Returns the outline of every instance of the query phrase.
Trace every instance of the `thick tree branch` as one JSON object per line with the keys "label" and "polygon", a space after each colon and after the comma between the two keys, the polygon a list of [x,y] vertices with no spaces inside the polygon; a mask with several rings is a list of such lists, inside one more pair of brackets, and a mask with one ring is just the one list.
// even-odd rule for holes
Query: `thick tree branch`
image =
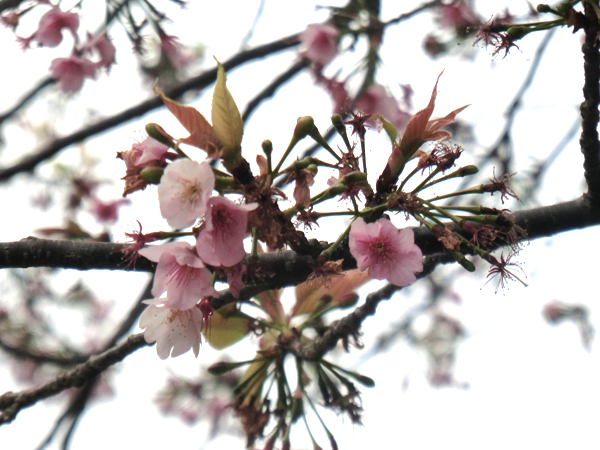
{"label": "thick tree branch", "polygon": [[121,361],[126,357],[140,348],[148,345],[144,339],[143,334],[133,335],[117,346],[101,354],[91,357],[88,361],[61,375],[54,380],[38,388],[23,391],[19,393],[8,392],[0,396],[0,418],[0,425],[12,422],[20,410],[34,404],[43,399],[50,397],[70,388],[82,386],[91,379],[104,371],[109,367]]}
{"label": "thick tree branch", "polygon": [[155,265],[144,258],[138,258],[134,266],[128,268],[126,259],[128,244],[116,244],[67,240],[48,240],[29,237],[19,241],[8,243],[0,244],[0,268],[46,267],[85,270],[101,269],[116,270],[127,270],[149,272],[154,270]]}
{"label": "thick tree branch", "polygon": [[[44,240],[30,237],[19,241],[0,244],[0,268],[50,267],[83,270],[99,269],[112,270],[131,270],[152,272],[155,266],[144,258],[140,257],[133,268],[127,268],[123,260],[123,250],[128,244],[95,243],[91,242]],[[532,240],[574,230],[600,225],[600,209],[594,209],[583,197],[576,200],[514,213],[515,223],[528,231],[527,239]],[[313,270],[309,263],[327,244],[323,243],[321,246],[315,245],[314,254],[300,256],[292,251],[273,252],[260,255],[257,262],[260,267],[266,267],[270,277],[263,281],[247,286],[242,290],[241,299],[245,299],[264,290],[296,285],[305,280]],[[413,229],[415,233],[415,241],[426,257],[444,252],[443,247],[429,231],[422,227]],[[355,267],[355,262],[346,247],[335,256],[344,259],[344,269],[348,270]],[[227,292],[216,302],[220,305],[234,300]]]}
{"label": "thick tree branch", "polygon": [[12,9],[18,7],[25,0],[0,0],[0,14],[6,10],[8,9]]}
{"label": "thick tree branch", "polygon": [[582,120],[582,131],[580,140],[581,150],[584,156],[584,173],[588,188],[588,200],[595,205],[600,205],[600,145],[597,128],[600,117],[598,106],[600,102],[600,56],[597,39],[600,28],[595,11],[588,3],[584,3],[587,22],[585,28],[585,39],[582,49],[584,60],[584,76],[585,80],[583,90],[584,100],[580,108]]}
{"label": "thick tree branch", "polygon": [[[115,127],[155,109],[163,106],[162,100],[156,96],[120,113],[83,128],[67,136],[56,139],[32,155],[13,165],[0,170],[0,182],[4,182],[20,172],[32,172],[38,164],[53,156],[66,147],[84,140],[90,137]],[[244,63],[273,54],[280,51],[299,45],[298,35],[295,34],[237,54],[222,64],[225,69],[230,70]],[[216,81],[217,67],[205,72],[198,76],[177,85],[166,92],[167,96],[171,98],[179,98],[188,91],[202,89]]]}

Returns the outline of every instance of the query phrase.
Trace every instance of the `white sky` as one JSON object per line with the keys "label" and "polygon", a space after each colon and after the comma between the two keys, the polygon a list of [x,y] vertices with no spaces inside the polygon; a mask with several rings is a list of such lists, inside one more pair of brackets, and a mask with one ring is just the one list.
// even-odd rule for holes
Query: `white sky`
{"label": "white sky", "polygon": [[[444,311],[464,322],[468,336],[457,352],[456,380],[470,383],[470,390],[431,388],[427,383],[425,357],[402,343],[369,360],[357,349],[345,361],[376,381],[376,389],[363,389],[364,427],[352,426],[348,420],[325,414],[342,450],[370,447],[424,449],[444,447],[469,450],[506,448],[591,449],[599,446],[600,361],[595,345],[590,353],[583,350],[574,324],[549,327],[541,318],[541,306],[554,299],[596,307],[597,229],[588,229],[533,242],[521,254],[529,288],[513,284],[505,295],[494,293],[494,284],[482,288],[485,269],[473,276],[455,267],[439,269],[432,275],[441,281],[457,278],[454,287],[462,303],[442,302]],[[469,53],[432,61],[421,53],[422,30],[432,29],[428,15],[411,20],[409,27],[394,27],[386,32],[380,81],[398,94],[398,83],[410,83],[415,91],[414,103],[417,110],[427,103],[437,75],[443,70],[434,116],[440,116],[464,104],[472,104],[460,117],[476,124],[477,138],[482,145],[494,143],[504,124],[503,114],[530,65],[540,36],[527,37],[506,59],[496,58],[466,42],[458,51]],[[152,400],[169,371],[191,377],[219,356],[205,344],[197,361],[189,354],[163,363],[152,349],[140,350],[115,369],[116,400],[95,403],[85,414],[72,443],[72,449],[143,448],[201,449],[206,424],[190,427],[173,418],[162,418]],[[516,165],[523,173],[535,161],[546,157],[574,121],[581,98],[581,57],[578,49],[580,36],[559,29],[533,87],[526,95],[514,128]],[[212,66],[212,53],[222,61],[235,53],[259,2],[234,0],[217,2],[195,1],[170,30],[188,44],[200,42],[207,46],[206,67]],[[276,150],[286,147],[297,116],[311,114],[322,132],[328,128],[330,102],[308,75],[281,89],[281,96],[270,102],[246,124],[243,148],[254,153],[263,139],[272,139]],[[116,65],[109,76],[87,83],[78,98],[103,114],[114,113],[149,95],[148,85],[139,86],[134,58],[125,44],[118,49]],[[2,112],[44,74],[50,61],[68,50],[68,44],[55,50],[31,50],[22,55],[8,30],[0,29],[3,59],[12,63],[3,73]],[[302,30],[307,24],[324,20],[325,12],[315,12],[313,2],[268,1],[250,46]],[[51,400],[21,412],[12,425],[0,427],[0,449],[35,449],[51,427],[63,403]],[[177,137],[177,121],[161,110],[88,142],[87,149],[103,161],[101,167],[107,177],[120,178],[123,167],[113,154],[128,147],[146,122],[158,122]],[[542,205],[574,198],[582,193],[582,156],[574,140],[548,173],[538,197]],[[60,217],[29,211],[23,207],[23,197],[29,195],[27,177],[19,177],[9,186],[0,186],[5,209],[21,213],[3,226],[3,241],[19,240],[41,226],[60,225]],[[286,69],[296,56],[293,51],[228,73],[228,86],[240,108],[275,75]],[[376,318],[367,319],[363,328],[367,349],[379,333],[400,322],[403,314],[426,293],[420,283],[381,305]],[[115,299],[115,314],[128,310],[145,275],[102,272],[89,282],[103,298]],[[152,188],[132,196],[133,205],[121,211],[120,234],[139,218],[146,230],[167,229],[159,214]],[[7,130],[2,157],[16,157],[35,146],[34,140],[13,127]],[[70,105],[58,129],[65,133],[78,127],[83,111]],[[61,95],[55,94],[28,110],[39,126],[49,118],[44,102],[62,102]],[[240,438],[223,436],[206,445],[205,449],[243,448]],[[18,389],[4,358],[0,360],[1,391]],[[384,18],[396,16],[399,3],[407,10],[421,2],[383,2]],[[234,358],[247,359],[252,353],[252,342],[233,347]],[[372,161],[386,142],[376,135],[368,140]],[[211,88],[192,104],[208,115]],[[324,225],[314,235],[332,241],[337,229]],[[108,200],[119,196],[123,187],[118,183],[102,190]],[[310,448],[299,423],[295,448]],[[472,158],[484,149],[466,147],[465,158]],[[328,73],[347,67],[345,61],[334,61]],[[69,149],[60,159],[71,163],[77,150]],[[72,339],[85,336],[85,329],[72,327]],[[522,11],[526,2],[513,1],[511,11]],[[123,43],[123,34],[117,27],[112,34],[117,43]],[[496,10],[487,2],[480,2],[490,16]],[[407,390],[401,389],[405,377],[409,382]],[[51,174],[48,165],[38,173]],[[591,320],[600,329],[596,313]],[[318,434],[319,426],[313,422],[312,430]],[[318,439],[325,449],[328,440]]]}

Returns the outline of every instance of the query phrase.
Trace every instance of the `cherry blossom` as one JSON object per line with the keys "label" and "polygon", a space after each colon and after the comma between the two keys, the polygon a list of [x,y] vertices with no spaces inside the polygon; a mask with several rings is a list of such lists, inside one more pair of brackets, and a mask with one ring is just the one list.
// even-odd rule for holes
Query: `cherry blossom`
{"label": "cherry blossom", "polygon": [[187,159],[180,159],[168,165],[165,170],[158,188],[158,192],[161,214],[173,228],[185,228],[193,225],[198,218],[205,213],[208,199],[213,191],[215,179],[212,170],[206,161],[200,163]]}
{"label": "cherry blossom", "polygon": [[38,29],[29,38],[20,38],[21,44],[24,48],[28,48],[31,40],[35,39],[41,46],[52,47],[58,46],[62,40],[62,30],[66,28],[70,31],[76,42],[78,38],[76,33],[79,25],[79,17],[77,13],[63,12],[57,7],[53,7],[41,17],[38,25]]}
{"label": "cherry blossom", "polygon": [[322,66],[326,65],[334,58],[337,53],[337,47],[336,38],[340,32],[334,27],[329,25],[317,24],[310,24],[302,34],[300,38],[305,47],[303,54],[306,58]]}
{"label": "cherry blossom", "polygon": [[104,202],[98,199],[93,198],[90,212],[95,216],[98,221],[102,222],[106,222],[113,223],[117,220],[118,214],[118,209],[120,206],[130,204],[130,201],[126,199],[120,199],[108,202]]}
{"label": "cherry blossom", "polygon": [[403,130],[411,117],[408,113],[400,109],[397,102],[381,84],[372,84],[357,100],[355,107],[367,114],[380,114],[395,126],[399,130]]}
{"label": "cherry blossom", "polygon": [[370,277],[376,279],[386,279],[391,283],[397,286],[407,286],[416,280],[416,274],[423,270],[422,253],[419,247],[414,244],[414,232],[409,228],[398,231],[388,219],[381,219],[374,223],[367,223],[360,217],[352,224],[349,237],[349,246],[350,252],[357,262],[358,269],[364,271],[368,269]]}
{"label": "cherry blossom", "polygon": [[141,177],[140,172],[145,168],[150,167],[165,168],[167,165],[167,158],[178,157],[173,153],[168,153],[169,147],[157,141],[150,137],[148,137],[141,142],[133,144],[131,149],[123,152],[117,152],[117,158],[124,160],[126,167],[126,173],[124,178],[125,186],[123,197],[138,190],[143,190],[150,183]]}
{"label": "cherry blossom", "polygon": [[141,142],[133,144],[131,149],[124,152],[118,152],[118,158],[122,159],[125,162],[127,170],[134,169],[138,171],[147,167],[154,166],[165,167],[166,163],[166,155],[169,149],[167,145],[161,143],[150,137],[148,137]]}
{"label": "cherry blossom", "polygon": [[153,296],[158,297],[167,290],[167,298],[163,301],[166,307],[186,310],[195,306],[200,299],[206,296],[216,296],[217,292],[211,283],[211,273],[204,265],[202,261],[196,254],[191,245],[185,242],[175,242],[166,244],[149,246],[142,249],[138,253],[150,260],[158,263],[151,292]]}
{"label": "cherry blossom", "polygon": [[96,64],[86,59],[73,55],[67,58],[59,58],[55,59],[51,62],[50,69],[53,78],[57,80],[58,87],[65,93],[72,93],[81,89],[85,78],[95,78]]}
{"label": "cherry blossom", "polygon": [[167,34],[163,32],[159,32],[160,44],[160,49],[175,69],[180,69],[192,62],[193,58],[190,54],[186,52],[185,47],[180,44],[178,38]]}
{"label": "cherry blossom", "polygon": [[258,204],[238,205],[224,197],[211,197],[208,203],[208,209],[205,219],[205,227],[198,236],[196,247],[199,255],[205,263],[215,266],[231,267],[240,262],[246,254],[243,245],[243,241],[246,235],[248,219],[248,212],[256,208]]}
{"label": "cherry blossom", "polygon": [[185,310],[171,309],[165,306],[156,306],[166,301],[166,299],[159,298],[152,300],[144,301],[150,306],[140,315],[139,325],[144,331],[144,338],[148,344],[157,342],[156,348],[158,356],[164,360],[170,356],[175,357],[183,354],[192,349],[197,358],[199,352],[199,348],[202,340],[201,335],[203,324],[203,316],[199,308],[192,308]]}
{"label": "cherry blossom", "polygon": [[115,62],[116,49],[112,43],[107,37],[105,33],[102,33],[95,37],[88,34],[88,42],[82,47],[81,51],[90,53],[92,52],[97,53],[100,59],[96,64],[97,68],[104,67],[108,71]]}

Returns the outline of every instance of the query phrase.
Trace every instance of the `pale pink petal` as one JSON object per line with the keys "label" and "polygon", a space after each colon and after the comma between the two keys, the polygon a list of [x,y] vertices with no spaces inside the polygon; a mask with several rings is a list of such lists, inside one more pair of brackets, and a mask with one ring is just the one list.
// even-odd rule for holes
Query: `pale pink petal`
{"label": "pale pink petal", "polygon": [[65,27],[70,30],[75,40],[77,40],[77,29],[79,25],[79,16],[75,13],[63,12],[57,7],[53,7],[40,18],[38,28],[34,34],[34,37],[40,45],[50,47],[55,47],[59,45],[62,40],[62,31]]}
{"label": "pale pink petal", "polygon": [[55,59],[51,62],[50,69],[53,78],[57,80],[58,87],[65,93],[71,93],[80,90],[86,77],[91,78],[95,77],[96,68],[95,64],[86,59],[74,55],[68,58],[59,58]]}
{"label": "pale pink petal", "polygon": [[315,24],[310,24],[302,34],[300,38],[305,47],[302,53],[308,59],[322,66],[326,65],[334,58],[337,53],[337,44],[336,39],[339,33],[335,27],[329,25]]}
{"label": "pale pink petal", "polygon": [[201,163],[187,159],[180,159],[167,166],[158,187],[158,192],[161,214],[173,228],[185,228],[193,225],[198,218],[206,212],[206,204],[214,187],[214,176],[211,168],[205,161]]}
{"label": "pale pink petal", "polygon": [[204,265],[201,260],[195,253],[191,245],[184,242],[176,242],[160,245],[148,246],[138,252],[143,256],[158,263],[153,282],[152,295],[158,297],[166,291],[167,297],[164,302],[164,306],[181,310],[187,310],[194,307],[202,297],[216,296],[217,292],[211,282],[211,273]]}
{"label": "pale pink petal", "polygon": [[[157,354],[162,359],[166,359],[170,355],[174,357],[178,356],[192,349],[197,358],[201,341],[201,332],[203,324],[203,317],[198,307],[183,311],[175,309],[171,309],[165,306],[160,307],[152,304],[140,316],[139,326],[144,329],[144,338],[148,344],[156,342]],[[157,299],[148,303],[158,303],[163,299]]]}

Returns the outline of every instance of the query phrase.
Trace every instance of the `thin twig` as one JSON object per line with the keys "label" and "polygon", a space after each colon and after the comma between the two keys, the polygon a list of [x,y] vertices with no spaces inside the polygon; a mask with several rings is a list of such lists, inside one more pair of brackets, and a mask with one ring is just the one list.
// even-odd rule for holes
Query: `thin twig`
{"label": "thin twig", "polygon": [[[335,321],[330,324],[327,330],[323,335],[319,336],[310,344],[303,344],[299,339],[292,342],[288,348],[296,355],[305,360],[318,360],[325,354],[334,348],[340,340],[346,340],[358,332],[363,322],[366,318],[375,314],[377,306],[381,301],[389,299],[395,293],[404,288],[388,284],[380,289],[367,295],[366,300],[364,304],[356,308],[350,313],[341,319]],[[439,254],[441,255],[432,256],[425,259],[423,272],[416,277],[421,279],[429,275],[439,263],[446,263],[454,260],[449,254]]]}

